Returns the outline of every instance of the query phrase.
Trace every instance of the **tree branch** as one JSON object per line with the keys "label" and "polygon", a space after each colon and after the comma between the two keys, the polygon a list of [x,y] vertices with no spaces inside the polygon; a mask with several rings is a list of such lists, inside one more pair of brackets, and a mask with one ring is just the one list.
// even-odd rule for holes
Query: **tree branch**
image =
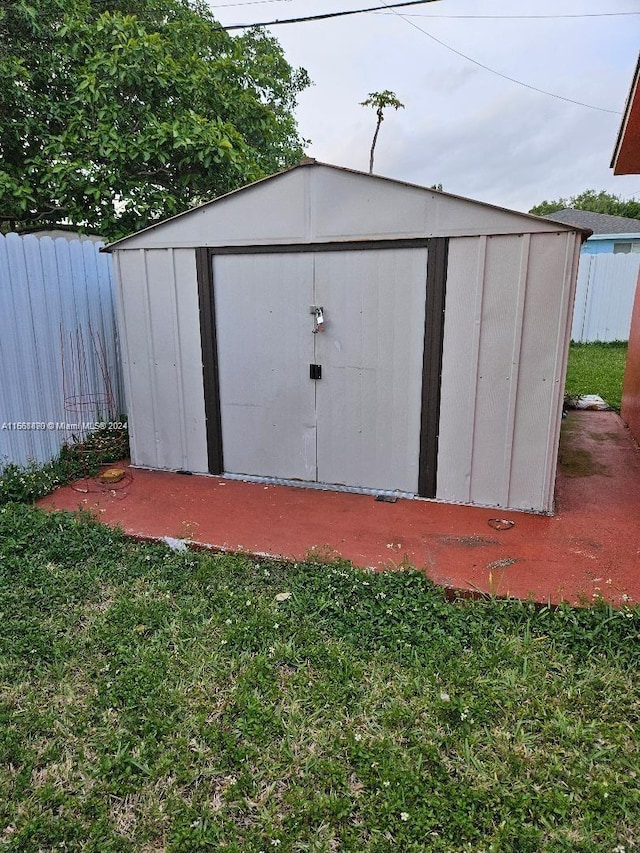
{"label": "tree branch", "polygon": [[0,221],[12,221],[16,222],[29,221],[47,218],[54,214],[61,214],[65,215],[70,211],[65,208],[52,208],[54,209],[32,213],[25,213],[17,215],[14,213],[8,214],[0,213]]}

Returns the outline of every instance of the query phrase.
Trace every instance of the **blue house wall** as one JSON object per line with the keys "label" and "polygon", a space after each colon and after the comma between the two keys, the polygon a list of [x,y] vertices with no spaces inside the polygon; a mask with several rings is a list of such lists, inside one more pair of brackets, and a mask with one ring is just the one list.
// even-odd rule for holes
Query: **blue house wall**
{"label": "blue house wall", "polygon": [[593,235],[586,240],[582,245],[581,250],[581,254],[591,254],[614,253],[614,243],[627,242],[635,242],[640,240],[640,234],[624,234],[598,235]]}
{"label": "blue house wall", "polygon": [[582,244],[581,254],[590,254],[613,253],[613,246],[614,242],[613,239],[594,239],[590,238]]}

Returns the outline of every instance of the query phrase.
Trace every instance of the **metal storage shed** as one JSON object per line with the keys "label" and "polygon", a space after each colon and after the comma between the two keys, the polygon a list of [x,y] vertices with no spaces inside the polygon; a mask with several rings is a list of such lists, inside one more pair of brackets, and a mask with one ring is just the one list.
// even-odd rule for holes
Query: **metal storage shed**
{"label": "metal storage shed", "polygon": [[390,491],[452,502],[544,512],[551,512],[575,280],[582,232],[572,227],[418,186],[307,160],[299,165],[113,243],[121,343],[131,435],[132,462],[135,466],[341,486],[357,490]]}

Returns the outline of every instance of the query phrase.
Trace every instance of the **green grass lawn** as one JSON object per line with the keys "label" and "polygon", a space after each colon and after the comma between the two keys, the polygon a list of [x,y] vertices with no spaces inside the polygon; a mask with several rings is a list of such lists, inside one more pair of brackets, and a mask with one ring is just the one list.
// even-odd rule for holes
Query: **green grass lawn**
{"label": "green grass lawn", "polygon": [[565,390],[567,395],[574,396],[589,394],[599,394],[613,409],[620,410],[623,377],[627,350],[627,343],[616,342],[610,343],[571,344]]}
{"label": "green grass lawn", "polygon": [[640,612],[636,609],[536,609],[531,603],[488,601],[451,603],[421,575],[411,571],[373,575],[342,564],[256,562],[249,558],[173,552],[164,546],[135,543],[83,516],[44,513],[22,505],[7,504],[0,511],[0,848],[12,851],[199,851],[390,851],[630,851],[640,836],[640,681],[638,677]]}

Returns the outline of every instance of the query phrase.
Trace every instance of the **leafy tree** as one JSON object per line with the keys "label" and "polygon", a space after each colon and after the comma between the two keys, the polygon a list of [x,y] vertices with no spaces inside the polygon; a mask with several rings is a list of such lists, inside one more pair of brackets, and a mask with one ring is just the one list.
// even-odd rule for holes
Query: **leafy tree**
{"label": "leafy tree", "polygon": [[544,201],[532,208],[529,212],[541,216],[550,215],[557,211],[568,208],[632,218],[640,218],[640,201],[627,200],[605,191],[586,190],[580,194],[570,198],[560,198],[554,201]]}
{"label": "leafy tree", "polygon": [[232,39],[198,0],[0,0],[0,223],[4,230],[36,225],[73,224],[115,238],[296,162],[304,153],[293,115],[298,94],[310,84],[306,71],[289,66],[277,40],[257,28]]}
{"label": "leafy tree", "polygon": [[384,119],[383,112],[385,108],[392,107],[396,110],[405,107],[391,90],[383,90],[385,91],[369,93],[368,97],[360,105],[374,107],[376,111],[377,121],[370,152],[370,163],[369,172],[373,173],[374,155],[375,149],[381,124]]}

